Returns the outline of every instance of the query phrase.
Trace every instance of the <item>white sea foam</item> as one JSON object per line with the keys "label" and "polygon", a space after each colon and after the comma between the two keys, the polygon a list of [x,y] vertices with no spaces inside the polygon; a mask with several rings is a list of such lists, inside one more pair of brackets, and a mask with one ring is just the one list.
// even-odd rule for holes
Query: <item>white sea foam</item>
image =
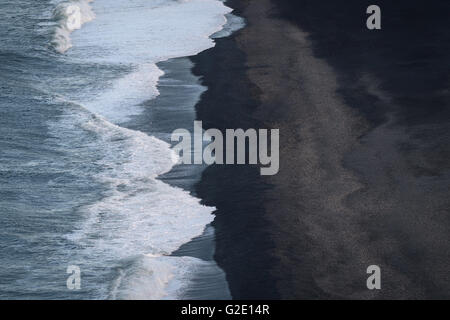
{"label": "white sea foam", "polygon": [[192,275],[201,268],[206,266],[211,263],[192,257],[172,257],[164,256],[144,255],[137,259],[130,268],[118,270],[119,275],[113,284],[110,295],[111,299],[129,299],[136,300],[157,299],[161,300],[166,299],[181,299],[190,283]]}
{"label": "white sea foam", "polygon": [[237,24],[228,22],[232,19],[231,10],[220,1],[214,0],[186,0],[182,1],[166,0],[136,0],[132,1],[118,0],[113,1],[103,0],[96,0],[92,5],[96,14],[95,21],[86,25],[76,33],[72,35],[74,47],[66,53],[71,58],[91,63],[130,64],[133,71],[125,77],[120,78],[107,89],[94,98],[85,99],[89,94],[84,94],[80,102],[90,110],[103,116],[114,123],[122,123],[142,111],[141,102],[154,98],[159,94],[157,88],[158,81],[163,72],[157,68],[156,63],[172,58],[190,56],[214,46],[214,41],[209,37],[226,27]]}
{"label": "white sea foam", "polygon": [[[95,20],[74,33],[63,28],[67,19],[63,8],[74,1],[60,3],[54,17],[60,22],[54,41],[55,48],[74,61],[82,62],[130,66],[132,71],[114,81],[107,87],[92,95],[89,88],[74,95],[77,103],[65,101],[70,107],[60,123],[54,126],[54,131],[78,131],[96,137],[95,148],[102,157],[96,163],[101,169],[94,178],[108,187],[101,201],[79,209],[85,218],[74,232],[67,237],[83,250],[77,259],[83,261],[89,259],[89,265],[84,266],[94,274],[117,265],[119,261],[135,260],[130,266],[121,268],[108,296],[112,298],[137,298],[142,299],[177,298],[194,270],[203,261],[186,257],[166,257],[183,244],[202,233],[206,225],[212,221],[214,208],[204,206],[187,192],[161,182],[156,177],[170,170],[178,159],[167,143],[145,134],[117,126],[142,111],[141,103],[158,95],[157,85],[162,73],[155,64],[171,58],[194,55],[215,45],[210,36],[222,30],[231,11],[220,0],[96,0],[91,5],[89,1],[75,1],[82,6],[83,22],[92,21],[94,16],[90,6],[95,10]],[[222,36],[236,29],[230,27]]]}
{"label": "white sea foam", "polygon": [[190,276],[196,265],[201,265],[202,261],[192,258],[167,256],[183,244],[202,233],[206,225],[213,220],[212,212],[214,208],[201,205],[198,199],[181,189],[170,186],[155,178],[170,170],[179,158],[167,143],[138,131],[130,130],[111,123],[100,116],[90,112],[80,104],[59,98],[60,103],[66,104],[66,111],[59,121],[49,125],[54,136],[78,136],[83,148],[89,148],[98,153],[96,164],[101,170],[92,176],[107,187],[101,201],[79,208],[83,219],[76,229],[66,237],[82,250],[72,256],[86,273],[92,273],[102,278],[123,261],[133,260],[129,266],[122,266],[110,289],[108,284],[98,290],[101,298],[136,299],[179,298],[183,288],[188,284]]}
{"label": "white sea foam", "polygon": [[139,64],[144,63],[155,63],[172,58],[194,55],[215,45],[210,36],[221,30],[227,21],[225,15],[232,11],[221,2],[216,0],[187,0],[183,1],[165,0],[135,0],[131,1],[119,0],[112,1],[104,0],[96,0],[92,5],[96,14],[95,23],[86,24],[81,30],[72,36],[74,45],[68,54],[77,58],[86,59],[90,62],[110,62]]}
{"label": "white sea foam", "polygon": [[148,253],[158,255],[169,254],[177,249],[180,245],[201,234],[206,224],[212,221],[211,213],[214,208],[202,206],[197,198],[190,196],[188,192],[175,188],[154,178],[170,170],[179,159],[167,143],[143,133],[123,128],[112,124],[96,116],[80,121],[79,127],[98,136],[99,142],[104,146],[105,152],[102,159],[97,163],[104,169],[95,177],[109,187],[102,201],[83,208],[87,218],[77,231],[71,234],[70,238],[85,247],[90,256],[108,256],[123,260],[132,254],[141,254]]}
{"label": "white sea foam", "polygon": [[128,121],[131,116],[140,114],[144,108],[141,105],[142,102],[156,97],[159,93],[157,86],[159,78],[164,74],[154,63],[149,64],[144,64],[136,66],[133,71],[123,77],[118,79],[107,89],[98,93],[95,97],[87,100],[82,98],[82,100],[87,109],[101,115],[109,121],[118,124]]}
{"label": "white sea foam", "polygon": [[71,34],[74,30],[80,29],[82,25],[94,19],[95,15],[90,5],[93,0],[74,0],[72,1],[64,1],[59,3],[54,10],[53,14],[53,18],[57,23],[51,43],[58,52],[63,53],[72,47]]}

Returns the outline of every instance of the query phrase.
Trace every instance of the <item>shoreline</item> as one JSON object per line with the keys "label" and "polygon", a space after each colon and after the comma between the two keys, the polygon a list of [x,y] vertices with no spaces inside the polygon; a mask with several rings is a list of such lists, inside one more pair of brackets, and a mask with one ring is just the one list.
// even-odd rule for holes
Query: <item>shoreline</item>
{"label": "shoreline", "polygon": [[[272,244],[263,227],[265,221],[261,214],[264,209],[261,205],[262,195],[270,186],[262,181],[258,167],[249,165],[211,165],[203,171],[202,178],[196,187],[197,193],[205,205],[216,207],[214,225],[216,232],[216,246],[215,259],[221,268],[225,270],[226,276],[233,299],[250,298],[277,299],[276,289],[274,285],[276,277],[266,265],[272,261],[263,253],[269,251]],[[209,88],[196,106],[198,120],[203,120],[203,129],[215,128],[221,130],[230,129],[263,127],[261,122],[251,114],[258,106],[257,98],[259,91],[246,77],[246,56],[237,46],[236,40],[249,26],[246,20],[246,27],[226,38],[216,39],[216,46],[190,58],[194,63],[193,73],[202,79],[202,84]],[[234,14],[245,18],[241,1],[227,1],[226,5],[234,9]]]}
{"label": "shoreline", "polygon": [[[199,102],[201,94],[208,90],[207,86],[202,86],[199,80],[202,76],[196,76],[191,72],[195,65],[190,59],[192,56],[185,57],[173,58],[157,63],[156,66],[164,72],[163,76],[159,79],[157,87],[160,94],[154,98],[142,103],[143,113],[138,116],[133,116],[126,127],[147,133],[174,146],[170,138],[172,132],[176,129],[184,128],[192,132],[195,118],[195,105]],[[219,300],[232,299],[230,294],[223,270],[219,268],[214,259],[215,245],[215,230],[211,223],[204,227],[203,233],[183,244],[168,256],[175,257],[192,257],[198,259],[198,264],[193,274],[188,277],[189,281],[178,298],[185,300]],[[198,198],[195,187],[207,165],[184,165],[176,165],[167,173],[160,175],[157,179],[171,186],[179,188],[189,192],[193,197]],[[230,13],[225,16],[228,20],[222,29],[209,37],[216,41],[226,38],[242,27],[242,20]]]}
{"label": "shoreline", "polygon": [[[208,89],[200,85],[197,78],[191,72],[192,64],[187,57],[171,59],[157,64],[160,69],[165,73],[160,79],[158,84],[159,96],[143,103],[145,107],[143,113],[130,121],[130,127],[150,134],[168,143],[173,144],[170,140],[170,135],[173,130],[180,128],[192,129],[195,116],[195,106],[201,93]],[[214,246],[214,230],[209,223],[202,234],[196,237],[173,252],[169,256],[181,257],[185,256],[199,258],[202,262],[190,279],[186,292],[179,298],[196,300],[213,299],[229,299],[230,295],[223,271],[219,269],[213,260]],[[170,185],[188,191],[193,197],[198,197],[195,192],[195,185],[200,178],[201,173],[206,166],[186,165],[176,165],[168,172],[157,177],[158,179]],[[167,120],[167,113],[175,115]]]}

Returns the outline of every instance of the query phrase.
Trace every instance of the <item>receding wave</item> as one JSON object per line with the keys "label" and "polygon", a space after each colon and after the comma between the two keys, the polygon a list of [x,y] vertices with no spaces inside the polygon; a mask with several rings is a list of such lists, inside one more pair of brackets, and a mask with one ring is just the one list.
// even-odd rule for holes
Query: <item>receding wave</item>
{"label": "receding wave", "polygon": [[[77,209],[82,217],[75,230],[66,237],[78,250],[73,259],[86,272],[108,280],[103,282],[98,297],[125,299],[129,298],[148,299],[180,298],[195,270],[204,267],[206,262],[195,258],[169,256],[178,248],[203,232],[205,227],[212,221],[214,208],[201,205],[199,200],[186,191],[171,186],[157,179],[159,175],[169,172],[179,159],[167,143],[144,133],[119,126],[142,112],[142,102],[154,98],[159,94],[157,84],[163,73],[156,64],[167,59],[194,55],[215,45],[211,35],[224,36],[237,29],[231,24],[240,25],[228,14],[232,11],[219,0],[185,0],[181,1],[157,0],[112,1],[95,0],[96,16],[92,11],[89,1],[66,1],[58,4],[53,17],[59,22],[53,43],[57,51],[66,52],[67,58],[80,64],[108,66],[115,70],[120,66],[127,66],[128,71],[108,80],[99,89],[76,87],[75,92],[68,90],[60,101],[65,107],[64,115],[50,125],[53,135],[63,137],[71,136],[82,142],[79,148],[92,148],[92,153],[99,154],[95,164],[99,170],[90,174],[94,180],[106,187],[100,200]],[[72,5],[80,6],[81,22],[67,29],[73,11],[67,10]],[[94,22],[70,36],[72,31],[81,28],[82,24],[95,18]],[[227,29],[223,34],[217,34],[225,25]]]}
{"label": "receding wave", "polygon": [[79,248],[73,259],[87,272],[106,277],[110,276],[111,270],[117,268],[112,287],[106,286],[99,289],[101,298],[130,298],[151,299],[178,298],[182,289],[187,285],[190,273],[204,263],[198,259],[183,257],[167,257],[181,245],[202,233],[206,225],[213,220],[212,212],[214,208],[201,205],[200,200],[181,189],[173,187],[155,178],[168,171],[178,162],[178,157],[167,143],[141,132],[124,128],[111,123],[100,116],[90,112],[80,104],[59,98],[59,102],[65,104],[66,111],[59,121],[49,124],[53,136],[76,136],[83,141],[83,148],[92,148],[91,152],[99,153],[96,164],[100,171],[91,173],[93,178],[106,187],[101,200],[78,209],[83,218],[81,222],[73,232],[67,235],[67,239]]}

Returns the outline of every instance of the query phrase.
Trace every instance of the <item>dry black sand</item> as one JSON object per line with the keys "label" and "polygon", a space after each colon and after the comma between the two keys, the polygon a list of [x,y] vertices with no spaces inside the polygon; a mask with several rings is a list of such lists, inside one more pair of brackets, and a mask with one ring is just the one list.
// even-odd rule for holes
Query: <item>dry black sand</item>
{"label": "dry black sand", "polygon": [[[450,98],[449,87],[450,29],[448,1],[375,1],[382,9],[382,31],[368,31],[365,26],[367,1],[298,0],[234,0],[227,3],[247,20],[248,26],[231,37],[218,40],[215,47],[192,58],[196,65],[194,71],[208,88],[197,107],[197,118],[204,121],[204,128],[280,128],[280,173],[273,177],[260,177],[257,168],[250,166],[212,166],[205,170],[196,189],[205,204],[216,206],[216,260],[226,273],[232,296],[239,299],[395,298],[450,298]],[[366,268],[374,263],[382,269],[382,291],[371,291],[366,288]]]}

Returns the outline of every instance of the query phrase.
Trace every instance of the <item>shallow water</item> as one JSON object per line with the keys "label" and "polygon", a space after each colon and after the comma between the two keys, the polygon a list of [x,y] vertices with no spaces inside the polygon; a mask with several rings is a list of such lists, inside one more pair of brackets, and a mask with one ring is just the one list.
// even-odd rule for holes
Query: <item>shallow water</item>
{"label": "shallow water", "polygon": [[[0,69],[1,85],[0,116],[0,219],[2,225],[0,259],[0,298],[58,299],[63,298],[181,298],[197,270],[211,263],[192,257],[168,255],[202,232],[213,219],[213,208],[201,205],[199,200],[186,191],[155,178],[172,169],[178,160],[164,136],[151,124],[139,130],[136,123],[147,107],[142,103],[159,96],[158,82],[163,73],[156,63],[172,58],[193,55],[214,45],[209,36],[222,29],[230,10],[219,1],[211,0],[174,1],[166,0],[142,1],[71,1],[69,5],[80,5],[82,14],[90,13],[79,30],[60,33],[65,17],[61,18],[61,6],[67,5],[68,1],[25,1],[3,1],[0,12],[0,27],[7,32],[1,34]],[[80,291],[69,291],[66,286],[66,269],[70,264],[81,267],[82,283]],[[178,116],[170,109],[164,117],[164,110],[160,110],[161,120],[170,122]],[[174,105],[180,109],[194,107],[190,103]],[[205,88],[194,84],[197,97]]]}

